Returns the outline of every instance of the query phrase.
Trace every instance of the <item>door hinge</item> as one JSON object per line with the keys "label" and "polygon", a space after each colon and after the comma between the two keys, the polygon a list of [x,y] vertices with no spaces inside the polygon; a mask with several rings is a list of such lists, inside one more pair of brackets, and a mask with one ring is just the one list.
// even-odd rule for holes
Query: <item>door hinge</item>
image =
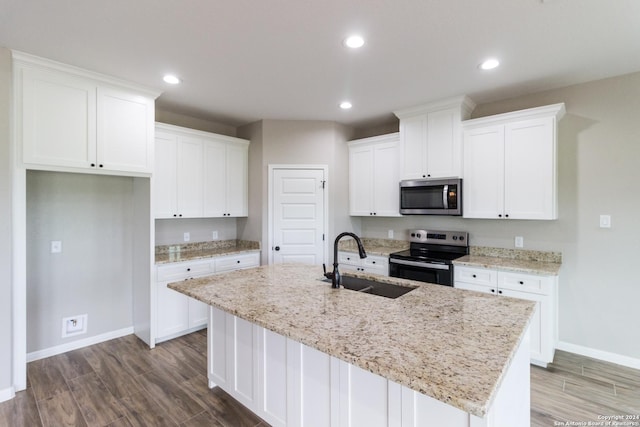
{"label": "door hinge", "polygon": [[325,235],[323,232],[322,238],[323,242],[325,239]]}
{"label": "door hinge", "polygon": [[326,181],[324,180],[321,181],[322,185],[322,189],[325,189],[325,185]]}

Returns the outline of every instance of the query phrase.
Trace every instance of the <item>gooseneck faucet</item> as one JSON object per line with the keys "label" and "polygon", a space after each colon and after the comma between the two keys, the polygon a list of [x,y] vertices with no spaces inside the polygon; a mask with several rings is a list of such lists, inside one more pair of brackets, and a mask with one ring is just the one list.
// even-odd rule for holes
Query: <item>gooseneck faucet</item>
{"label": "gooseneck faucet", "polygon": [[338,246],[339,240],[346,236],[350,236],[356,241],[358,248],[359,255],[361,259],[367,257],[363,244],[359,237],[353,233],[349,232],[343,232],[337,236],[334,242],[334,255],[333,272],[326,272],[326,268],[323,264],[324,272],[325,277],[332,280],[332,288],[340,288],[340,274],[338,268]]}

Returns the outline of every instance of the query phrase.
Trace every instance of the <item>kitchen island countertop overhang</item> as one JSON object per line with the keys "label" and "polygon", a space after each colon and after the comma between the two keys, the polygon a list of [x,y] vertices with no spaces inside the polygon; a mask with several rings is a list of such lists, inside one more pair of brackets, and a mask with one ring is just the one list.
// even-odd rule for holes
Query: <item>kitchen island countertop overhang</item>
{"label": "kitchen island countertop overhang", "polygon": [[[375,280],[416,287],[413,291],[393,300],[343,289],[332,289],[329,283],[322,281],[321,267],[305,265],[271,265],[169,284],[170,288],[253,323],[426,395],[480,417],[485,416],[519,346],[525,335],[535,304],[529,301],[507,298],[496,299],[489,295],[389,277],[375,276]],[[349,273],[354,276],[371,277],[365,274]]]}

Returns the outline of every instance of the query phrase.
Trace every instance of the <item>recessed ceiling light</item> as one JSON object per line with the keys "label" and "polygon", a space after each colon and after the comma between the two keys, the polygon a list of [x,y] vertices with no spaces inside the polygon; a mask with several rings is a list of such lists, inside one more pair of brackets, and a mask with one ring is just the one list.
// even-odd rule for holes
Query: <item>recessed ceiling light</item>
{"label": "recessed ceiling light", "polygon": [[500,62],[496,59],[495,58],[491,58],[486,60],[479,65],[479,68],[483,70],[490,70],[495,68],[499,66]]}
{"label": "recessed ceiling light", "polygon": [[173,75],[168,74],[163,77],[164,82],[168,83],[169,84],[178,84],[182,81],[179,78],[174,75]]}
{"label": "recessed ceiling light", "polygon": [[348,37],[344,40],[344,45],[350,48],[359,48],[363,46],[365,42],[364,43],[364,39],[361,36],[357,35],[353,35]]}
{"label": "recessed ceiling light", "polygon": [[346,110],[352,108],[352,106],[351,102],[347,101],[344,101],[339,104],[340,108]]}

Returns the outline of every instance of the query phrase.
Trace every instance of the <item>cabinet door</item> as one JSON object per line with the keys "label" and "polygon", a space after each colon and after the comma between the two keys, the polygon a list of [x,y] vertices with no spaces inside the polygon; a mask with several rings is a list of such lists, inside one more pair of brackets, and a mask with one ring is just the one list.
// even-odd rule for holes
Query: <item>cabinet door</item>
{"label": "cabinet door", "polygon": [[22,120],[21,128],[23,145],[23,163],[34,164],[88,169],[96,162],[96,85],[84,79],[56,72],[24,68],[19,71],[22,79],[22,105],[18,107],[18,115]]}
{"label": "cabinet door", "polygon": [[373,168],[371,175],[373,182],[373,199],[374,203],[373,210],[376,216],[400,216],[399,209],[399,147],[397,142],[379,144],[374,146],[374,159]]}
{"label": "cabinet door", "polygon": [[204,217],[221,217],[227,213],[226,205],[227,181],[226,146],[225,142],[209,141],[204,141]]}
{"label": "cabinet door", "polygon": [[464,165],[463,198],[463,217],[468,218],[487,218],[494,219],[502,217],[504,209],[504,126],[499,126],[469,130],[464,133]]}
{"label": "cabinet door", "polygon": [[507,124],[505,128],[505,185],[504,192],[505,203],[504,207],[505,215],[513,219],[557,219],[556,196],[556,162],[555,119],[550,117]]}
{"label": "cabinet door", "polygon": [[159,282],[157,285],[157,297],[159,310],[157,338],[167,337],[181,332],[188,329],[189,325],[188,300],[189,297],[166,287],[169,282]]}
{"label": "cabinet door", "polygon": [[[513,291],[506,289],[501,289],[501,295],[515,298],[524,299],[536,302],[536,307],[530,325],[530,343],[531,359],[539,362],[548,363],[553,361],[548,359],[548,349],[551,337],[545,332],[549,330],[549,306],[548,297],[542,295],[524,292]],[[551,351],[551,360],[553,357],[553,351]]]}
{"label": "cabinet door", "polygon": [[204,303],[193,298],[188,297],[188,325],[189,329],[190,329],[206,325],[208,318],[208,305]]}
{"label": "cabinet door", "polygon": [[178,137],[177,168],[177,196],[178,216],[194,218],[202,217],[203,213],[203,142],[198,139],[183,137]]}
{"label": "cabinet door", "polygon": [[349,148],[349,193],[350,215],[355,216],[371,216],[374,212],[373,200],[374,196],[373,192],[374,166],[374,148],[370,145]]}
{"label": "cabinet door", "polygon": [[219,309],[209,306],[209,319],[207,335],[207,341],[208,345],[207,352],[208,373],[209,387],[213,387],[212,383],[228,390],[230,382],[231,368],[230,366],[232,359],[228,357],[230,353],[229,345],[233,345],[229,339],[229,334],[231,330],[231,324],[233,320],[233,316]]}
{"label": "cabinet door", "polygon": [[444,110],[435,112],[429,113],[427,119],[427,144],[426,148],[427,176],[431,178],[439,178],[460,177],[461,151],[461,140],[460,135],[459,116],[455,110]]}
{"label": "cabinet door", "polygon": [[154,113],[154,100],[137,94],[99,86],[97,94],[97,162],[99,168],[109,170],[147,173],[151,173],[153,166],[153,139]]}
{"label": "cabinet door", "polygon": [[226,212],[228,216],[237,217],[243,217],[248,215],[248,146],[243,144],[236,144],[228,143],[226,149]]}
{"label": "cabinet door", "polygon": [[401,165],[400,167],[401,179],[414,179],[427,178],[426,164],[427,118],[424,114],[419,116],[401,119],[400,124],[401,146]]}
{"label": "cabinet door", "polygon": [[172,135],[157,133],[155,139],[155,161],[153,177],[155,198],[154,203],[155,218],[172,218],[177,215],[177,138]]}

